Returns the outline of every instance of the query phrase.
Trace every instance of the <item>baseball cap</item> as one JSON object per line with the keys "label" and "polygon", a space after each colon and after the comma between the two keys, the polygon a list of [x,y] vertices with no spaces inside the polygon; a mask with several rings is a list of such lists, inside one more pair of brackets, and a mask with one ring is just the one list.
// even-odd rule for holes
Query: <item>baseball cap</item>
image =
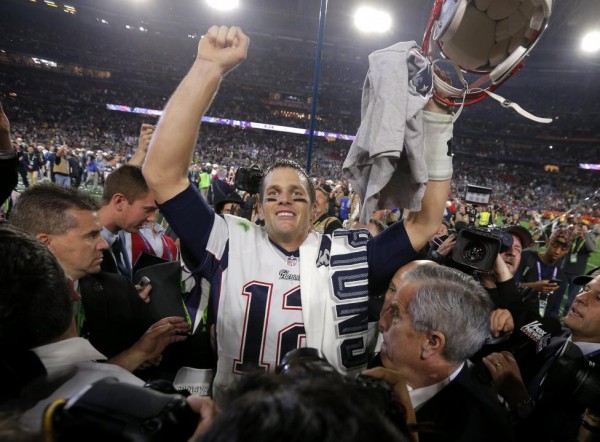
{"label": "baseball cap", "polygon": [[515,235],[519,237],[523,249],[527,248],[533,241],[531,234],[527,229],[520,225],[510,225],[508,226],[502,226],[502,230]]}
{"label": "baseball cap", "polygon": [[243,199],[235,192],[231,192],[233,193],[228,194],[225,198],[217,202],[214,207],[216,213],[219,213],[222,209],[226,203],[233,203],[238,204],[240,205],[244,203]]}
{"label": "baseball cap", "polygon": [[593,280],[596,276],[600,275],[600,267],[596,267],[588,272],[584,275],[580,275],[576,277],[573,279],[573,283],[577,285],[583,286]]}

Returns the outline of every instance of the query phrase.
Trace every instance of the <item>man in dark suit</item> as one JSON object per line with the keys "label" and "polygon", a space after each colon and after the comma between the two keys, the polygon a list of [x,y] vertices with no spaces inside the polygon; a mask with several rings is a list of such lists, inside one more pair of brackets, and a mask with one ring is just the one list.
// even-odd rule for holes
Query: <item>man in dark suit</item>
{"label": "man in dark suit", "polygon": [[[595,434],[600,433],[598,414],[596,380],[599,372],[600,356],[600,268],[596,268],[585,275],[577,276],[573,280],[581,289],[564,319],[564,323],[570,333],[567,339],[560,337],[553,338],[545,349],[535,356],[535,362],[538,366],[537,372],[531,379],[521,375],[517,361],[507,352],[489,354],[484,360],[500,394],[505,398],[512,411],[520,418],[516,423],[515,430],[519,441],[570,441],[581,440],[579,431],[581,426]],[[594,419],[589,419],[588,414],[597,415]]]}
{"label": "man in dark suit", "polygon": [[466,363],[467,359],[479,349],[489,334],[492,303],[484,289],[472,278],[456,270],[439,266],[420,266],[407,272],[401,268],[393,277],[387,293],[379,324],[383,337],[381,357],[384,366],[401,374],[406,382],[411,403],[415,409],[420,441],[469,441],[482,440],[503,441],[512,440],[513,436],[507,414],[491,391],[471,379]]}
{"label": "man in dark suit", "polygon": [[149,362],[155,362],[168,344],[184,340],[188,325],[183,317],[167,317],[153,324],[146,304],[140,298],[131,282],[121,275],[99,272],[103,258],[103,252],[108,246],[100,234],[102,228],[97,211],[97,205],[91,197],[74,189],[50,184],[40,184],[23,192],[13,210],[12,222],[48,246],[60,263],[73,285],[75,322],[78,335],[87,339],[114,364],[133,371]]}

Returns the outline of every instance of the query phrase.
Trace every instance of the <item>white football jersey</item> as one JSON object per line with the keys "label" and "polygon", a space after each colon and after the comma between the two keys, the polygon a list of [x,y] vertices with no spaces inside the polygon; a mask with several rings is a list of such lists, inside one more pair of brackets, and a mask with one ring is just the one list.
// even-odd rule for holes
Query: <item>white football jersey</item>
{"label": "white football jersey", "polygon": [[330,236],[312,232],[300,248],[299,256],[291,256],[270,241],[264,229],[242,218],[227,215],[216,218],[207,245],[207,251],[217,263],[221,273],[220,287],[212,287],[218,299],[217,328],[218,358],[217,374],[213,386],[213,395],[218,402],[229,385],[239,375],[258,371],[273,372],[288,351],[305,346],[318,348],[339,371],[346,373],[359,371],[366,366],[368,282],[366,244],[369,238],[368,232],[339,230]]}

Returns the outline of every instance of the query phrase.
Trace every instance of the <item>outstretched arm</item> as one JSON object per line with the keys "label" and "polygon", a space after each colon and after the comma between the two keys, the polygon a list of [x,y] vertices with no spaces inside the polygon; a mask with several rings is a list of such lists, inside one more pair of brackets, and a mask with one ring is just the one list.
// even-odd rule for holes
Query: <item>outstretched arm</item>
{"label": "outstretched arm", "polygon": [[166,106],[152,138],[143,168],[144,175],[155,196],[156,202],[163,203],[180,193],[189,186],[187,175],[198,133],[201,118],[208,108],[223,77],[246,58],[249,40],[239,27],[212,26],[199,43],[197,57],[192,67],[180,84]]}
{"label": "outstretched arm", "polygon": [[424,148],[425,158],[429,172],[429,179],[422,202],[420,212],[410,212],[405,221],[405,227],[412,246],[416,250],[420,250],[437,231],[442,220],[443,215],[450,188],[450,180],[452,173],[452,157],[448,155],[448,141],[452,139],[453,131],[452,115],[432,98],[423,109],[424,131]]}

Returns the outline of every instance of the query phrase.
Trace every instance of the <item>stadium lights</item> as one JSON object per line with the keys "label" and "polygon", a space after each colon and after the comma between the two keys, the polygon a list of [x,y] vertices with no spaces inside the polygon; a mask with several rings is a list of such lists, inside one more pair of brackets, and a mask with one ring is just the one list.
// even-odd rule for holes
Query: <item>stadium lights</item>
{"label": "stadium lights", "polygon": [[367,33],[383,33],[388,31],[391,27],[392,20],[390,14],[384,11],[367,6],[358,8],[354,15],[354,25],[361,31]]}
{"label": "stadium lights", "polygon": [[44,0],[44,2],[47,6],[55,8],[58,8],[58,5],[53,1],[48,0]]}
{"label": "stadium lights", "polygon": [[206,4],[211,7],[218,10],[225,11],[233,10],[239,6],[239,0],[205,0]]}
{"label": "stadium lights", "polygon": [[600,32],[594,31],[595,32],[590,32],[583,37],[581,44],[581,48],[584,52],[591,53],[600,51]]}

